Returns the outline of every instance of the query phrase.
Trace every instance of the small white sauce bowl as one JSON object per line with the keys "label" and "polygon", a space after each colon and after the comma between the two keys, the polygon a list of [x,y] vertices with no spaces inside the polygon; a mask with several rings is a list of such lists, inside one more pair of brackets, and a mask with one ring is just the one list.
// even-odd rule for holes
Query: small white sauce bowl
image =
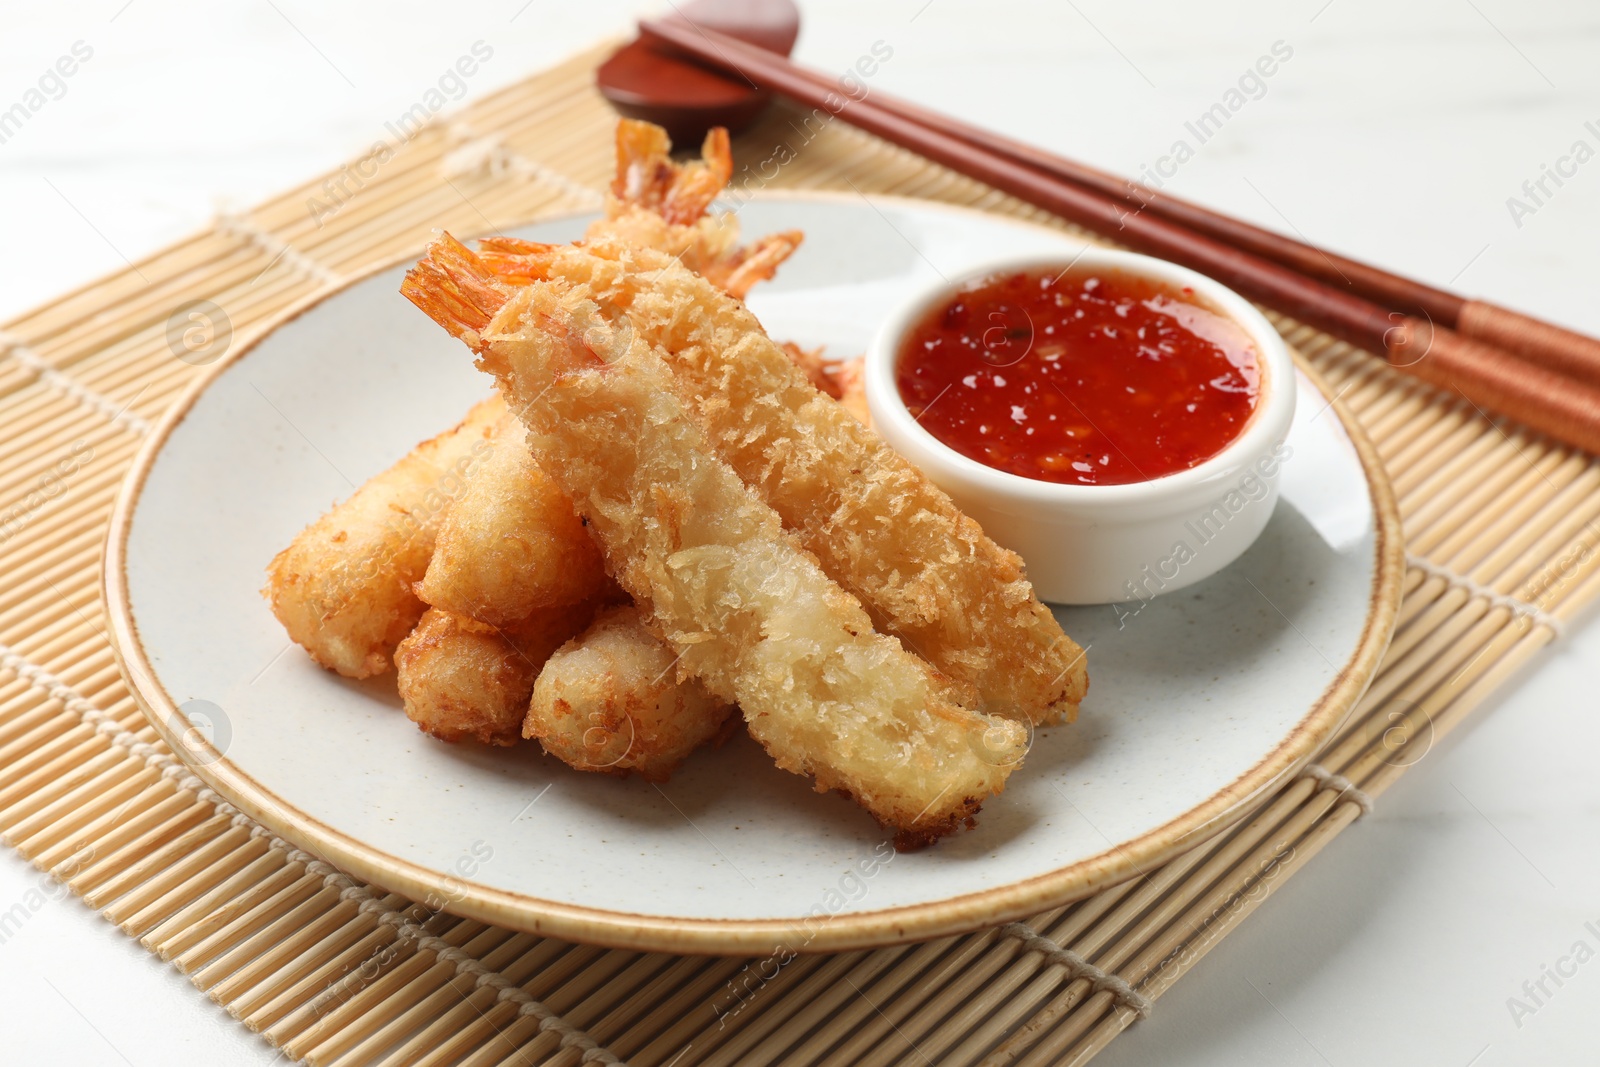
{"label": "small white sauce bowl", "polygon": [[[1295,370],[1289,350],[1273,326],[1244,298],[1205,276],[1167,261],[1115,250],[1089,249],[1076,258],[1060,255],[1016,257],[980,263],[923,290],[890,314],[867,350],[865,368],[865,394],[877,430],[892,446],[917,465],[994,539],[1022,555],[1035,591],[1044,600],[1066,604],[1097,604],[1147,600],[1206,578],[1234,561],[1256,540],[1270,519],[1278,497],[1279,473],[1296,402]],[[995,470],[941,442],[912,416],[897,388],[896,369],[904,337],[933,309],[971,281],[1017,272],[1061,271],[1070,265],[1073,276],[1103,272],[1149,279],[1175,290],[1189,289],[1199,302],[1241,326],[1253,342],[1261,371],[1256,406],[1240,434],[1216,455],[1186,470],[1141,482],[1110,485],[1061,484]]]}

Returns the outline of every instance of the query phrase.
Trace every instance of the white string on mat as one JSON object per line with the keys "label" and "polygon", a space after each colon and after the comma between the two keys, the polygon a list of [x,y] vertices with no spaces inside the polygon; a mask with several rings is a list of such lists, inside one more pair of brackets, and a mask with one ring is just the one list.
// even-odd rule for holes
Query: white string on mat
{"label": "white string on mat", "polygon": [[1013,922],[1000,927],[1001,934],[1020,941],[1027,951],[1037,951],[1049,962],[1063,966],[1074,979],[1081,978],[1089,980],[1092,990],[1109,992],[1115,1001],[1134,1011],[1142,1018],[1149,1016],[1153,1009],[1152,1001],[1138,992],[1126,980],[1098,968],[1078,954],[1064,947],[1021,922]]}
{"label": "white string on mat", "polygon": [[1319,764],[1309,763],[1302,770],[1302,776],[1310,778],[1323,787],[1339,791],[1342,797],[1348,799],[1357,804],[1363,815],[1369,814],[1375,809],[1375,800],[1371,795],[1362,790],[1344,776],[1330,771]]}
{"label": "white string on mat", "polygon": [[1558,638],[1564,636],[1564,624],[1558,617],[1531,603],[1497,591],[1466,576],[1421,557],[1408,553],[1406,557],[1407,565],[1462,589],[1472,596],[1484,599],[1494,606],[1503,607],[1518,615],[1529,618],[1532,623],[1546,627]]}
{"label": "white string on mat", "polygon": [[587,1033],[574,1026],[499,973],[456,946],[428,933],[420,924],[384,904],[369,889],[322,860],[281,839],[211,789],[163,746],[140,740],[112,716],[83,697],[56,676],[0,642],[0,669],[8,669],[61,704],[97,733],[187,791],[219,813],[230,817],[233,827],[248,829],[251,838],[266,839],[269,847],[283,854],[287,862],[300,863],[307,874],[321,878],[324,888],[338,888],[341,901],[358,903],[359,911],[394,929],[397,940],[414,940],[418,950],[433,952],[437,960],[453,965],[456,974],[474,975],[476,987],[491,986],[499,990],[497,1000],[519,1002],[519,1014],[538,1018],[540,1032],[555,1031],[561,1035],[561,1048],[583,1048],[581,1062],[620,1065],[624,1063]]}
{"label": "white string on mat", "polygon": [[599,207],[605,204],[605,196],[593,188],[578,182],[551,168],[519,154],[505,145],[499,135],[479,135],[465,123],[457,122],[448,126],[447,135],[449,142],[457,146],[445,154],[439,164],[440,172],[446,179],[482,175],[493,177],[508,173],[553,187],[585,206]]}
{"label": "white string on mat", "polygon": [[0,353],[7,353],[47,385],[64,393],[76,402],[107,418],[113,423],[138,435],[145,435],[150,429],[149,423],[124,405],[119,406],[113,400],[81,383],[53,366],[18,337],[0,331]]}
{"label": "white string on mat", "polygon": [[294,248],[286,242],[240,215],[224,212],[217,216],[214,225],[220,232],[246,241],[271,259],[268,266],[280,259],[297,271],[311,277],[325,286],[340,285],[346,280],[344,276]]}

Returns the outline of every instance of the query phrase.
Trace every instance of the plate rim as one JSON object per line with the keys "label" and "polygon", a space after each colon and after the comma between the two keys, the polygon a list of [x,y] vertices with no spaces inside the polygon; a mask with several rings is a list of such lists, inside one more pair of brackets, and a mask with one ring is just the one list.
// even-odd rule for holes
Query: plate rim
{"label": "plate rim", "polygon": [[[197,778],[289,844],[314,854],[352,876],[417,901],[444,899],[443,911],[529,933],[621,949],[686,954],[748,955],[781,948],[808,953],[859,950],[966,933],[1027,917],[1092,895],[1198,846],[1239,821],[1257,800],[1300,771],[1345,722],[1370,684],[1394,631],[1403,592],[1404,547],[1397,500],[1376,448],[1333,389],[1291,343],[1295,363],[1327,401],[1352,445],[1366,481],[1373,512],[1374,569],[1368,609],[1357,647],[1300,720],[1263,758],[1204,801],[1168,822],[1068,866],[979,891],[922,903],[833,915],[816,929],[805,929],[800,919],[709,919],[649,915],[576,905],[470,882],[386,853],[284,802],[207,743],[198,752],[169,725],[181,713],[145,656],[127,587],[126,545],[146,478],[173,433],[214,381],[289,322],[373,277],[416,260],[419,250],[385,260],[305,296],[257,326],[186,388],[145,437],[113,500],[103,553],[101,587],[112,651],[134,700],[150,724]],[[912,197],[813,190],[757,190],[748,199],[892,204],[964,215],[1073,239],[1077,235],[1043,224],[960,205]],[[593,210],[539,216],[517,226],[584,218]]]}

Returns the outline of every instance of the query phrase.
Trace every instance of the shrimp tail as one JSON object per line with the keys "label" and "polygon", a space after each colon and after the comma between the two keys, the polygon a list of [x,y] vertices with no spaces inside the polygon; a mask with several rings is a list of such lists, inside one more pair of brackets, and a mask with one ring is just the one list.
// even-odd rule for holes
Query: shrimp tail
{"label": "shrimp tail", "polygon": [[614,200],[612,215],[624,213],[629,207],[640,207],[658,214],[671,225],[691,225],[700,219],[731,178],[734,168],[728,131],[720,126],[709,130],[702,145],[702,160],[683,164],[674,163],[670,158],[671,142],[664,128],[643,121],[622,119],[616,131],[617,169],[611,188]]}
{"label": "shrimp tail", "polygon": [[479,335],[509,298],[515,288],[514,284],[497,277],[478,256],[448,233],[442,232],[429,245],[425,254],[406,275],[401,287],[402,294],[449,333],[476,349],[480,347]]}

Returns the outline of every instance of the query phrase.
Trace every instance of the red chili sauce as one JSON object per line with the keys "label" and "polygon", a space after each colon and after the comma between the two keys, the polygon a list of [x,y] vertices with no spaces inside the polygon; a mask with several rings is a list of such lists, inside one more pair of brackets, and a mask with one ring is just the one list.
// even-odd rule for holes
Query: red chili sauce
{"label": "red chili sauce", "polygon": [[1260,381],[1259,358],[1247,333],[1236,323],[1208,307],[1187,287],[1177,289],[1133,275],[1070,270],[1066,273],[1028,272],[989,278],[970,284],[928,313],[904,340],[897,365],[897,386],[914,418],[936,438],[963,454],[997,470],[1044,481],[1092,485],[1140,482],[1188,469],[1217,454],[1242,432],[1256,403]]}

